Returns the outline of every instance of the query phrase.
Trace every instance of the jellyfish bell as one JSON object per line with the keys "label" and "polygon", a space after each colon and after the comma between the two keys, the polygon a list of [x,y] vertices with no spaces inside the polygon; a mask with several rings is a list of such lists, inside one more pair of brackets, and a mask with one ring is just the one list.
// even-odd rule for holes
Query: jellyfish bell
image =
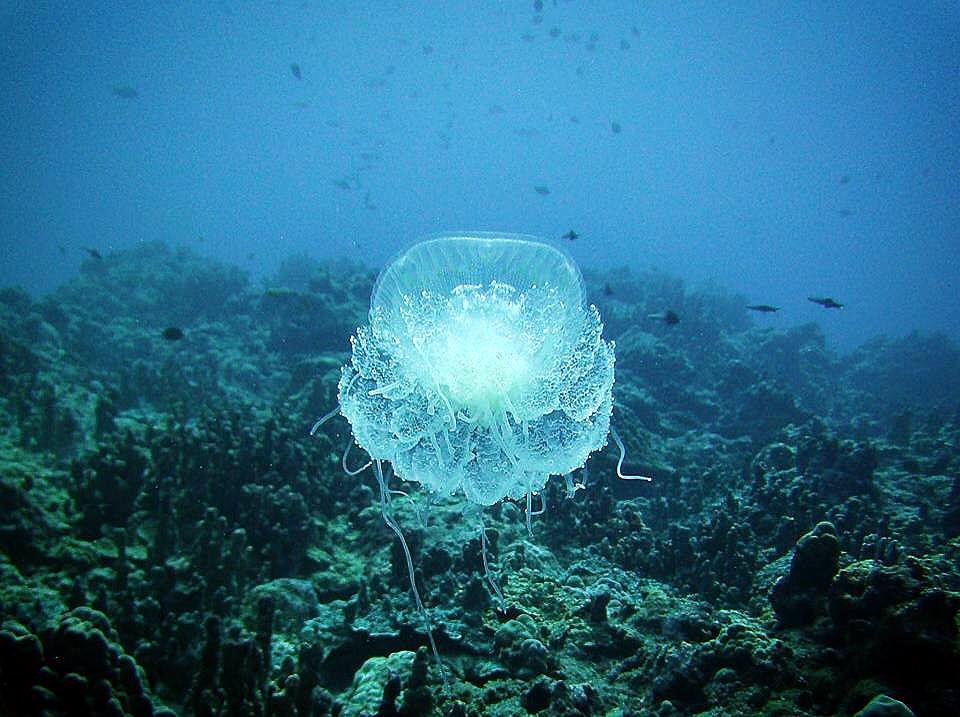
{"label": "jellyfish bell", "polygon": [[460,495],[474,504],[491,505],[504,498],[522,498],[542,489],[551,475],[565,475],[582,466],[591,452],[605,445],[610,423],[614,369],[614,346],[601,337],[602,326],[596,307],[584,305],[584,286],[579,270],[567,255],[530,237],[473,233],[441,236],[415,244],[384,269],[374,286],[368,323],[352,337],[352,361],[343,367],[339,388],[340,411],[350,422],[356,442],[376,461],[389,461],[398,476],[441,494]]}

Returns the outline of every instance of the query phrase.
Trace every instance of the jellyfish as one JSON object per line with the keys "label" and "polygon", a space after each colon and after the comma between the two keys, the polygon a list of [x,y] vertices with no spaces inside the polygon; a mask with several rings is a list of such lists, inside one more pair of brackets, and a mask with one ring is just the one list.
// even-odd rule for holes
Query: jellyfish
{"label": "jellyfish", "polygon": [[[397,476],[442,496],[457,496],[478,510],[485,576],[502,604],[503,595],[489,571],[481,509],[504,499],[525,500],[529,531],[533,496],[541,493],[550,476],[565,476],[568,496],[577,490],[571,476],[593,452],[605,446],[611,430],[615,357],[613,344],[602,337],[602,324],[596,306],[586,304],[581,272],[567,254],[530,236],[473,233],[440,236],[419,242],[395,258],[379,275],[372,293],[369,321],[351,337],[352,358],[341,370],[337,411],[349,421],[355,442],[369,454],[370,461],[357,470],[344,469],[353,475],[372,465],[380,490],[380,504],[385,522],[396,533],[405,555],[416,606],[423,618],[434,653],[440,663],[427,613],[417,591],[410,552],[390,505],[392,493],[384,476],[383,462],[388,462]],[[623,447],[616,433],[612,433],[622,453],[616,471],[622,478],[643,478],[622,475]]]}

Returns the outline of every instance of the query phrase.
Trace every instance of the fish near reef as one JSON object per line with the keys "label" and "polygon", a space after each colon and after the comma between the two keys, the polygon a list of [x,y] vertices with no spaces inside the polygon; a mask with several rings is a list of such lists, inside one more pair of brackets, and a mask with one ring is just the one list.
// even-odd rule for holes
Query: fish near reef
{"label": "fish near reef", "polygon": [[808,297],[808,300],[824,307],[828,309],[841,309],[844,305],[830,297]]}
{"label": "fish near reef", "polygon": [[574,241],[579,238],[579,234],[572,229],[564,234],[560,237],[569,241]]}
{"label": "fish near reef", "polygon": [[781,307],[777,307],[765,304],[755,304],[751,305],[747,305],[746,308],[749,310],[761,313],[773,313],[779,311]]}
{"label": "fish near reef", "polygon": [[184,331],[178,327],[172,326],[164,329],[161,334],[163,339],[167,341],[178,341],[184,338]]}
{"label": "fish near reef", "polygon": [[667,311],[651,314],[646,317],[649,319],[661,321],[668,325],[675,325],[679,323],[680,319],[679,315],[672,310],[665,310]]}
{"label": "fish near reef", "polygon": [[302,71],[300,65],[297,63],[291,63],[290,68],[291,72],[297,80],[302,80]]}

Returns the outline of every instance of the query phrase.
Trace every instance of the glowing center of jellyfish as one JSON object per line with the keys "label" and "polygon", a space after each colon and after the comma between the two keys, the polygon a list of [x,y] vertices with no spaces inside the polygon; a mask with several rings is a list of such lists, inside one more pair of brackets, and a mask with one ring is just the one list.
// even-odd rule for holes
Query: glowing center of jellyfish
{"label": "glowing center of jellyfish", "polygon": [[511,288],[495,284],[487,290],[474,286],[458,286],[446,303],[445,315],[438,324],[443,328],[423,343],[422,349],[428,365],[432,367],[437,385],[445,393],[453,408],[460,411],[465,420],[486,424],[498,419],[506,411],[516,412],[511,397],[518,387],[528,384],[530,377],[530,363],[523,350],[530,341],[518,330],[521,302]]}

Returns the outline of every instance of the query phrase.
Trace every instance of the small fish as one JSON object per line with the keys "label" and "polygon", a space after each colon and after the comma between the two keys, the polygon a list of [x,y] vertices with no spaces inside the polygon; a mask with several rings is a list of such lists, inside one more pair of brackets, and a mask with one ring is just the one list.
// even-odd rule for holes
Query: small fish
{"label": "small fish", "polygon": [[337,180],[333,180],[333,184],[337,187],[343,190],[350,190],[351,187],[348,181],[344,179],[339,179]]}
{"label": "small fish", "polygon": [[661,321],[668,325],[675,325],[679,323],[680,319],[679,315],[672,310],[665,310],[667,311],[648,315],[647,318],[649,319]]}
{"label": "small fish", "polygon": [[538,185],[534,187],[535,192],[541,196],[545,196],[550,194],[550,190],[547,186],[543,185]]}
{"label": "small fish", "polygon": [[421,49],[423,54],[426,55],[432,54],[434,50],[433,46],[429,44],[424,44]]}
{"label": "small fish", "polygon": [[603,294],[608,297],[614,295],[614,291],[609,282],[606,282],[603,287]]}
{"label": "small fish", "polygon": [[621,50],[625,51],[630,49],[630,45],[629,41],[625,39],[621,39],[620,42],[619,46]]}
{"label": "small fish", "polygon": [[847,184],[849,183],[851,179],[850,175],[846,174],[845,174],[840,177],[840,184]]}
{"label": "small fish", "polygon": [[263,294],[264,297],[270,299],[287,299],[299,296],[298,292],[292,289],[285,287],[268,287]]}
{"label": "small fish", "polygon": [[560,36],[561,35],[561,31],[559,27],[553,27],[549,32],[550,37],[552,38],[556,38]]}
{"label": "small fish", "polygon": [[122,99],[131,100],[139,97],[138,91],[133,87],[125,85],[114,85],[112,88],[112,93],[116,96]]}
{"label": "small fish", "polygon": [[836,301],[830,297],[808,297],[808,300],[812,302],[820,305],[828,309],[839,309],[843,308],[843,304]]}
{"label": "small fish", "polygon": [[579,238],[579,234],[572,229],[565,233],[560,237],[569,241],[574,241]]}
{"label": "small fish", "polygon": [[745,307],[749,310],[762,313],[773,313],[779,311],[781,307],[777,307],[765,304],[756,304],[752,305],[748,305]]}
{"label": "small fish", "polygon": [[297,63],[291,63],[290,66],[290,70],[294,77],[298,80],[302,80],[302,71],[300,65]]}
{"label": "small fish", "polygon": [[164,329],[163,330],[161,335],[164,340],[169,341],[178,341],[184,338],[184,332],[178,327],[171,326]]}
{"label": "small fish", "polygon": [[618,134],[622,131],[622,127],[621,126],[618,122],[615,121],[611,123],[611,129],[614,134]]}
{"label": "small fish", "polygon": [[505,111],[501,105],[497,104],[491,104],[488,109],[488,114],[493,115],[503,114]]}
{"label": "small fish", "polygon": [[102,254],[95,248],[83,247],[83,251],[84,251],[93,259],[100,262],[103,258]]}

